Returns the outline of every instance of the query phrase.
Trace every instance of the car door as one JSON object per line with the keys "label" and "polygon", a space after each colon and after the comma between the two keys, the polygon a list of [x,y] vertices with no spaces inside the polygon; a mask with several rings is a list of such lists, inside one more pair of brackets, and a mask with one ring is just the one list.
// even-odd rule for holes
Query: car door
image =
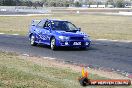
{"label": "car door", "polygon": [[50,40],[51,32],[51,25],[49,21],[46,21],[43,28],[45,30],[41,30],[43,31],[43,35],[45,36],[45,42],[48,44],[50,44]]}
{"label": "car door", "polygon": [[37,25],[36,32],[38,38],[38,42],[41,43],[45,43],[46,41],[46,36],[44,35],[45,33],[44,25],[45,25],[46,20],[43,20]]}

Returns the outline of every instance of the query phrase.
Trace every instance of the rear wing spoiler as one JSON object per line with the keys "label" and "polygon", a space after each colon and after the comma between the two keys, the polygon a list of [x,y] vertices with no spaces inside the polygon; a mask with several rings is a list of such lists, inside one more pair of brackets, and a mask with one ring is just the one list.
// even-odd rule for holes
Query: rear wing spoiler
{"label": "rear wing spoiler", "polygon": [[32,20],[31,24],[32,26],[36,26],[41,20]]}

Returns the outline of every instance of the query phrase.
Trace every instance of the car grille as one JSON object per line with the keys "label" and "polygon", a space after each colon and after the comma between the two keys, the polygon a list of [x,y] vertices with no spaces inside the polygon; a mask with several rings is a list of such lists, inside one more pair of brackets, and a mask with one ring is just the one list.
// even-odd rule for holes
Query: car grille
{"label": "car grille", "polygon": [[70,37],[70,40],[83,40],[83,37]]}

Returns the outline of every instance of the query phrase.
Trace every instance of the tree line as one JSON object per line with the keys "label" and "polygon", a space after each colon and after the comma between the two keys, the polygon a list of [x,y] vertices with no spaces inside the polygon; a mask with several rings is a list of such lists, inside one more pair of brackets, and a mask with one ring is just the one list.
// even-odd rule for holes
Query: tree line
{"label": "tree line", "polygon": [[38,7],[44,7],[42,6],[51,7],[71,7],[69,6],[81,7],[83,5],[103,5],[101,4],[106,5],[113,5],[115,7],[124,7],[126,5],[132,4],[132,2],[131,4],[132,0],[128,1],[124,0],[108,0],[104,1],[98,0],[79,0],[75,2],[74,0],[37,0],[39,1],[35,0],[36,1],[32,0],[0,0],[0,6],[27,6],[31,7],[29,6]]}

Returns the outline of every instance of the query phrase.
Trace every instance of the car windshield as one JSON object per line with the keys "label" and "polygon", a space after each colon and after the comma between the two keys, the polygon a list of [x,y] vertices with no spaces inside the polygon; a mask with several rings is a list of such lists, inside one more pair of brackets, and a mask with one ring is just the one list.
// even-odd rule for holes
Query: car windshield
{"label": "car windshield", "polygon": [[68,31],[72,31],[77,30],[76,26],[70,22],[64,21],[52,21],[52,24],[51,22],[53,30],[57,30]]}
{"label": "car windshield", "polygon": [[36,25],[41,21],[39,20],[33,20],[32,23],[32,25]]}

